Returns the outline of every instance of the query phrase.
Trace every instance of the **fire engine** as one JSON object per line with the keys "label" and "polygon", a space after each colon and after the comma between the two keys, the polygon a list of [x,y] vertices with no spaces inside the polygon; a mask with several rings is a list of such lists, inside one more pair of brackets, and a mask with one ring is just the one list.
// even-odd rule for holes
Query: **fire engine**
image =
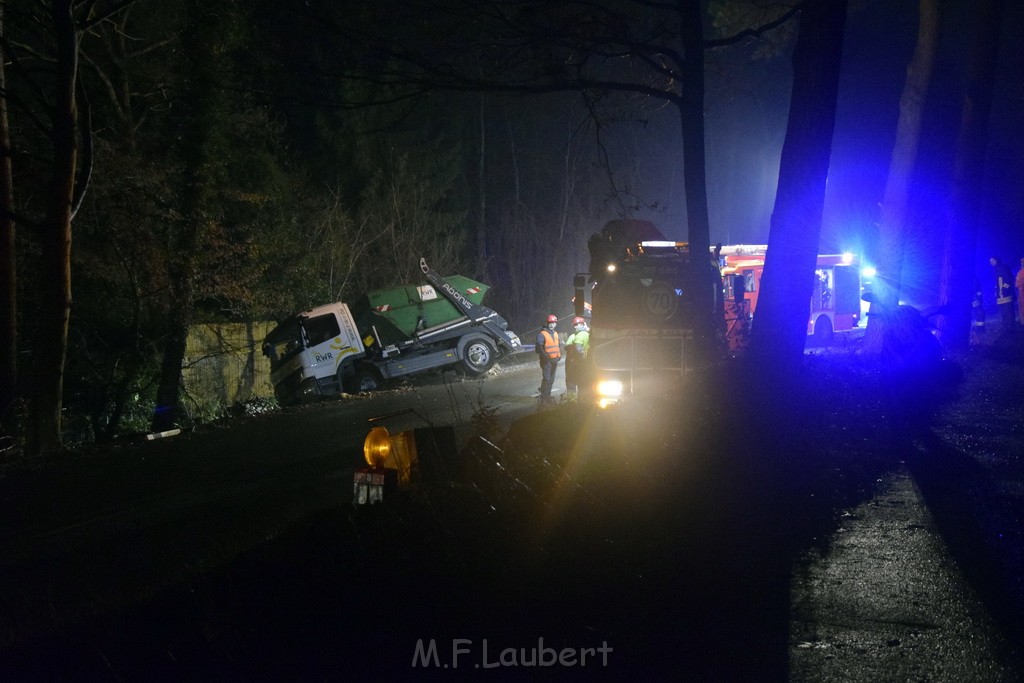
{"label": "fire engine", "polygon": [[[826,346],[833,342],[834,333],[856,329],[862,318],[862,296],[861,265],[858,257],[850,253],[838,254],[821,254],[817,258],[813,289],[809,309],[807,333],[815,345]],[[743,348],[749,333],[749,324],[756,309],[767,248],[763,245],[730,245],[721,248],[720,260],[725,290],[725,313],[728,343],[731,349]]]}
{"label": "fire engine", "polygon": [[[687,243],[669,241],[648,221],[622,220],[611,222],[589,240],[590,272],[577,274],[575,285],[576,315],[591,315],[590,367],[594,374],[589,387],[595,391],[599,405],[613,405],[621,395],[635,393],[639,385],[648,382],[664,388],[668,379],[684,377],[687,367],[687,353],[693,338],[694,298],[691,291],[691,270],[696,263],[714,267],[714,254],[693,262]],[[860,260],[852,254],[824,254],[818,256],[812,297],[810,302],[807,333],[815,344],[826,345],[832,342],[834,333],[856,328],[862,318]],[[763,245],[734,245],[720,248],[718,266],[723,277],[722,303],[726,337],[732,349],[743,348],[757,304],[767,248]]]}
{"label": "fire engine", "polygon": [[661,387],[671,377],[682,377],[686,370],[687,352],[693,336],[693,298],[690,291],[691,260],[687,243],[669,241],[650,221],[618,220],[609,223],[589,240],[590,272],[578,274],[576,280],[577,316],[586,314],[588,293],[592,301],[590,355],[593,382],[589,385],[596,392],[599,405],[611,405],[624,393],[635,393],[638,384],[654,381]]}

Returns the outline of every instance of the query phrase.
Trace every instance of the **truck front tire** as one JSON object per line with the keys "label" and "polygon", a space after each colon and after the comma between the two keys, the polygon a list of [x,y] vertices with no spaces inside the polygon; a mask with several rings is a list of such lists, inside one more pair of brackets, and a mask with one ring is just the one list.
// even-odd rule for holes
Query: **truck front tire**
{"label": "truck front tire", "polygon": [[490,369],[495,361],[495,350],[493,345],[488,341],[481,339],[475,339],[466,346],[463,353],[462,366],[466,373],[472,375],[482,375]]}
{"label": "truck front tire", "polygon": [[378,374],[375,370],[368,368],[360,368],[351,376],[345,380],[344,386],[348,394],[362,393],[380,390],[383,386],[383,382]]}

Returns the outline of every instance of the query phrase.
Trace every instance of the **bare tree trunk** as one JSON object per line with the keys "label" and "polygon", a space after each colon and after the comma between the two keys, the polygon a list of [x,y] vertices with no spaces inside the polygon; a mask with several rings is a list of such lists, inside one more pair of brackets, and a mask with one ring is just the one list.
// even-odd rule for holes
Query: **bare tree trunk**
{"label": "bare tree trunk", "polygon": [[940,23],[939,0],[919,0],[919,27],[915,51],[908,66],[905,84],[900,102],[900,113],[881,210],[880,225],[879,274],[874,281],[873,294],[881,307],[888,309],[898,304],[901,286],[901,274],[905,240],[909,189],[916,161],[925,99],[933,70],[938,43]]}
{"label": "bare tree trunk", "polygon": [[519,214],[523,205],[521,191],[521,181],[519,169],[519,161],[517,153],[515,129],[514,131],[512,118],[509,114],[508,108],[506,103],[505,113],[506,117],[506,125],[508,132],[509,146],[510,152],[509,157],[512,165],[513,187],[513,204],[517,215]]}
{"label": "bare tree trunk", "polygon": [[[12,217],[13,207],[13,183],[7,97],[0,97],[0,424],[10,432],[10,410],[17,394],[17,349],[18,345],[15,242],[15,223]],[[7,93],[5,58],[0,55],[0,92]],[[0,35],[4,35],[4,17],[5,3],[0,2]]]}
{"label": "bare tree trunk", "polygon": [[486,279],[487,273],[487,239],[486,230],[487,218],[486,214],[487,204],[486,179],[486,112],[484,95],[480,93],[479,98],[479,151],[477,163],[477,188],[478,198],[476,236],[476,271],[479,276]]}
{"label": "bare tree trunk", "polygon": [[977,241],[977,227],[984,176],[984,161],[998,50],[1002,0],[979,0],[974,6],[967,67],[967,80],[964,94],[951,199],[951,216],[946,230],[940,288],[940,300],[948,306],[948,314],[939,318],[939,328],[947,345],[961,348],[968,344],[974,279],[973,266]]}
{"label": "bare tree trunk", "polygon": [[707,198],[704,108],[704,60],[702,4],[699,0],[685,0],[679,3],[681,32],[681,38],[685,54],[685,68],[682,75],[682,97],[679,103],[682,130],[684,186],[688,225],[687,236],[693,265],[692,272],[694,299],[694,330],[698,356],[709,359],[713,345],[715,325],[712,318],[720,313],[714,310],[715,286],[710,265],[710,223]]}
{"label": "bare tree trunk", "polygon": [[799,33],[793,57],[794,75],[787,132],[781,156],[778,189],[770,227],[769,246],[752,334],[751,355],[761,361],[760,367],[773,369],[770,380],[784,381],[788,373],[798,366],[806,341],[808,302],[811,298],[833,134],[847,5],[845,0],[808,0],[801,14]]}
{"label": "bare tree trunk", "polygon": [[179,418],[182,367],[186,347],[188,328],[191,318],[191,295],[179,289],[176,294],[167,320],[163,354],[156,400],[156,407],[151,426],[154,431],[159,432],[169,430],[175,426]]}
{"label": "bare tree trunk", "polygon": [[63,380],[71,302],[70,258],[72,209],[77,160],[76,126],[77,106],[75,97],[78,63],[78,37],[72,15],[72,0],[54,0],[51,8],[57,57],[52,129],[51,134],[54,153],[53,172],[48,190],[47,212],[42,226],[41,241],[40,306],[37,331],[32,349],[31,404],[25,450],[32,454],[58,449],[62,444],[61,425]]}
{"label": "bare tree trunk", "polygon": [[211,148],[218,105],[216,58],[214,45],[217,26],[208,19],[212,16],[205,0],[194,0],[187,9],[196,22],[183,39],[183,48],[189,56],[187,66],[191,74],[189,91],[185,94],[189,112],[184,127],[187,138],[184,144],[184,185],[181,202],[182,212],[176,239],[172,241],[168,311],[165,325],[164,346],[156,398],[156,408],[151,424],[153,431],[164,431],[176,426],[181,408],[181,378],[189,327],[193,320],[196,296],[197,253],[209,214],[213,168],[216,164]]}
{"label": "bare tree trunk", "polygon": [[110,442],[117,436],[124,414],[130,390],[139,374],[144,359],[143,350],[140,346],[142,338],[141,322],[142,316],[142,297],[134,277],[129,273],[133,286],[132,323],[126,330],[133,340],[121,379],[116,381],[113,372],[111,378],[113,385],[110,414],[106,424],[101,424],[99,418],[105,406],[95,406],[96,412],[93,422],[93,428],[98,442]]}

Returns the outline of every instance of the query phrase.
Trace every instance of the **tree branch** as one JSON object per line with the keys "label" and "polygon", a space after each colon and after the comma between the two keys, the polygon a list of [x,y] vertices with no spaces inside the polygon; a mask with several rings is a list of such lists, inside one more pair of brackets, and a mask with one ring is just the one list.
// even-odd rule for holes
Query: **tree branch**
{"label": "tree branch", "polygon": [[[6,36],[0,35],[0,49],[5,57],[9,60],[14,72],[24,80],[28,89],[35,97],[45,110],[50,107],[44,91],[29,73],[15,51],[13,44],[7,41]],[[17,99],[12,99],[9,90],[2,93],[2,97],[8,101],[12,101],[20,107],[29,118],[40,130],[45,132],[48,128],[42,120],[36,116],[29,106]]]}
{"label": "tree branch", "polygon": [[96,0],[85,0],[86,11],[85,14],[86,19],[81,22],[79,26],[79,31],[87,31],[110,18],[136,2],[138,0],[121,0],[106,11],[91,19],[87,17],[91,14],[95,4]]}
{"label": "tree branch", "polygon": [[8,211],[0,210],[0,218],[8,219],[13,221],[20,226],[28,228],[37,231],[41,230],[43,226],[41,222],[30,219],[23,215],[13,211]]}
{"label": "tree branch", "polygon": [[106,73],[88,54],[83,51],[80,55],[86,63],[88,63],[108,93],[110,101],[121,120],[126,120],[126,115],[121,103],[118,98],[117,90],[112,82]]}
{"label": "tree branch", "polygon": [[746,29],[732,36],[724,38],[704,41],[703,45],[705,49],[711,49],[733,45],[748,37],[758,37],[767,32],[779,27],[787,22],[803,10],[806,2],[800,2],[777,19],[762,26],[755,28]]}
{"label": "tree branch", "polygon": [[81,162],[78,169],[79,173],[74,187],[71,211],[71,221],[75,217],[83,201],[91,179],[94,159],[94,151],[91,127],[91,107],[85,88],[79,79],[77,83],[78,97],[78,109],[79,113],[78,127],[82,140],[82,149]]}

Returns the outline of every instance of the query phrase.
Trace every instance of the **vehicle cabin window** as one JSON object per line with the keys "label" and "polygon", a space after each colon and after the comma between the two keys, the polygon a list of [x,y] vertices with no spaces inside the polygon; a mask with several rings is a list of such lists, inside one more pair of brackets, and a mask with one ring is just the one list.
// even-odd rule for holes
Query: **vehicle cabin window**
{"label": "vehicle cabin window", "polygon": [[812,300],[812,310],[826,310],[834,308],[832,293],[833,291],[833,281],[834,271],[830,268],[821,268],[816,270],[816,274],[815,285]]}
{"label": "vehicle cabin window", "polygon": [[754,270],[750,269],[745,269],[743,273],[745,284],[745,292],[752,292],[756,291],[756,283],[754,275]]}
{"label": "vehicle cabin window", "polygon": [[306,335],[308,347],[312,347],[339,336],[340,330],[336,317],[332,314],[327,314],[306,319],[303,324]]}
{"label": "vehicle cabin window", "polygon": [[727,299],[735,299],[735,286],[734,288],[735,275],[724,277],[724,294]]}
{"label": "vehicle cabin window", "polygon": [[302,350],[301,333],[297,319],[290,318],[279,325],[267,338],[264,343],[264,352],[270,359],[272,369],[275,369],[294,356]]}

